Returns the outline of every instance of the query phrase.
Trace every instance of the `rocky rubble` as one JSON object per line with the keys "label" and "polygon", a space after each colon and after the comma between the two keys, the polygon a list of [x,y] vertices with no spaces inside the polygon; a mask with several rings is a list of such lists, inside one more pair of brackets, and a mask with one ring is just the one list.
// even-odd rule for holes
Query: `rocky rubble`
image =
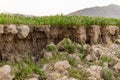
{"label": "rocky rubble", "polygon": [[[68,71],[65,69],[71,68],[71,66],[67,60],[63,60],[65,61],[61,61],[57,62],[54,64],[53,65],[47,64],[44,65],[42,70],[45,72],[47,79],[48,80],[77,80],[73,78],[69,78],[68,75]],[[49,71],[48,69],[49,67]]]}
{"label": "rocky rubble", "polygon": [[[85,44],[85,45],[74,42],[71,40],[67,38],[65,38],[57,44],[55,45],[53,42],[47,45],[41,52],[43,54],[44,54],[42,59],[41,59],[39,64],[42,65],[38,68],[40,69],[44,72],[46,79],[40,78],[41,77],[40,74],[36,77],[33,72],[31,75],[32,75],[31,78],[27,77],[26,76],[25,80],[42,80],[40,79],[47,80],[109,80],[109,78],[112,80],[119,80],[120,62],[120,55],[119,51],[120,49],[120,45],[116,43],[114,43],[107,45],[97,44],[99,45],[91,45]],[[11,67],[8,65],[4,65],[6,66],[0,67],[0,73],[2,73],[2,75],[0,75],[0,79],[7,80],[13,80],[14,77],[17,78],[15,77],[17,76],[12,76],[11,71]],[[27,67],[27,64],[24,63],[23,66]],[[28,65],[30,66],[29,63]],[[33,69],[34,71],[34,66]],[[27,69],[26,67],[25,70]],[[25,71],[24,73],[26,73]],[[19,77],[18,75],[17,77]],[[32,66],[31,67],[32,69]]]}
{"label": "rocky rubble", "polygon": [[[82,69],[84,71],[90,73],[86,75],[90,75],[84,79],[83,80],[89,79],[87,80],[109,80],[108,77],[112,79],[111,80],[115,79],[113,72],[115,73],[119,72],[119,60],[120,60],[118,56],[119,56],[120,45],[115,43],[110,44],[108,45],[104,45],[98,44],[100,45],[94,45],[90,46],[90,45],[77,46],[78,44],[71,42],[71,40],[69,39],[64,39],[61,41],[56,46],[60,54],[59,56],[63,56],[67,55],[66,58],[61,58],[66,60],[62,61],[59,61],[55,63],[51,63],[44,65],[43,71],[45,72],[48,78],[48,79],[53,80],[71,80],[70,76],[69,71],[65,70],[68,68],[73,69],[74,66],[78,71]],[[65,46],[65,43],[73,45],[75,44],[76,46],[73,46],[77,49],[71,48],[69,48]],[[73,80],[78,80],[81,78],[73,77]],[[69,53],[69,49],[73,49],[73,51]],[[50,52],[52,51],[45,51],[52,54],[54,54]],[[70,64],[71,62],[72,59],[72,63],[76,63],[74,64]],[[87,61],[87,65],[84,61],[84,60]],[[49,66],[50,71],[46,69],[48,69]],[[113,71],[109,72],[109,69]],[[107,69],[107,72],[104,72],[104,70],[106,71]],[[108,74],[108,76],[105,75]],[[52,58],[54,55],[51,57]],[[62,49],[62,53],[61,51]],[[81,56],[82,54],[83,56]],[[81,58],[83,57],[83,59]],[[81,50],[82,49],[84,50]],[[89,63],[91,64],[88,64]],[[58,77],[55,77],[56,76]],[[107,77],[104,77],[105,76]]]}
{"label": "rocky rubble", "polygon": [[5,65],[1,67],[0,68],[0,80],[13,80],[14,76],[11,74],[12,70],[11,72],[11,67],[9,65]]}

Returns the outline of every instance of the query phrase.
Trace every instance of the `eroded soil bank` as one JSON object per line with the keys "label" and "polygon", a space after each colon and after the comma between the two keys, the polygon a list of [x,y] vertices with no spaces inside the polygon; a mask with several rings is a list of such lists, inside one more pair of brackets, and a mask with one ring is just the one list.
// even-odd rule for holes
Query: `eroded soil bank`
{"label": "eroded soil bank", "polygon": [[109,44],[113,42],[117,39],[119,38],[120,31],[120,27],[116,26],[101,26],[93,25],[88,27],[80,26],[79,27],[73,26],[69,27],[55,26],[50,26],[46,25],[39,27],[35,26],[21,25],[15,25],[12,24],[8,25],[0,25],[0,60],[7,60],[14,61],[18,59],[19,59],[19,57],[24,59],[26,53],[30,54],[34,60],[39,60],[43,55],[41,52],[45,46],[49,43],[53,42],[56,44],[64,38],[69,38],[73,41],[77,42],[83,45],[86,44],[94,45],[95,44]]}

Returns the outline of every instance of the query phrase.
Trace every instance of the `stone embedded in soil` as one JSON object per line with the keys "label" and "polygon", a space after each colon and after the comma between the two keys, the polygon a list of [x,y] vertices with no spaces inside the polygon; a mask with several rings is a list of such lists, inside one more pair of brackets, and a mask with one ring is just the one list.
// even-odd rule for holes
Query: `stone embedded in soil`
{"label": "stone embedded in soil", "polygon": [[4,32],[4,25],[0,25],[0,34],[3,34]]}
{"label": "stone embedded in soil", "polygon": [[103,42],[107,44],[109,44],[114,40],[116,40],[113,38],[117,38],[119,34],[119,27],[115,26],[106,26],[102,28],[101,31],[103,39]]}
{"label": "stone embedded in soil", "polygon": [[115,35],[116,33],[117,31],[118,33],[119,28],[116,26],[106,26],[109,28],[109,32],[111,35]]}
{"label": "stone embedded in soil", "polygon": [[82,44],[85,44],[86,42],[87,37],[86,32],[86,28],[83,26],[81,26],[77,28],[75,33],[74,34],[78,41],[79,42]]}
{"label": "stone embedded in soil", "polygon": [[20,39],[23,39],[27,37],[30,31],[30,27],[26,25],[19,25],[18,27],[17,25],[18,33],[19,34],[17,34]]}
{"label": "stone embedded in soil", "polygon": [[88,32],[86,33],[88,33],[88,37],[87,38],[89,37],[90,44],[97,44],[99,40],[101,33],[100,28],[102,27],[97,25],[92,25],[88,28]]}
{"label": "stone embedded in soil", "polygon": [[18,30],[17,31],[16,25],[10,24],[11,25],[6,25],[4,28],[4,32],[7,34],[17,34]]}

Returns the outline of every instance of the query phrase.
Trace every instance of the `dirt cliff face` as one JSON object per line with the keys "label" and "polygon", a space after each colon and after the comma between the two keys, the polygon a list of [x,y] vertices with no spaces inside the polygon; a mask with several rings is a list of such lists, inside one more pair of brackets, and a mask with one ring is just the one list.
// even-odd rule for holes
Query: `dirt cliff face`
{"label": "dirt cliff face", "polygon": [[115,41],[115,39],[119,38],[120,31],[119,30],[120,28],[116,26],[100,26],[94,25],[87,27],[82,26],[78,27],[72,26],[74,27],[70,27],[52,26],[46,25],[39,27],[34,26],[20,25],[15,25],[9,24],[11,25],[0,25],[0,60],[9,60],[14,61],[18,59],[19,57],[24,59],[26,53],[30,54],[34,60],[39,60],[42,56],[43,55],[41,52],[45,46],[49,43],[53,42],[56,44],[64,38],[70,38],[71,40],[82,44],[82,45],[87,44],[93,45],[96,44],[108,44]]}

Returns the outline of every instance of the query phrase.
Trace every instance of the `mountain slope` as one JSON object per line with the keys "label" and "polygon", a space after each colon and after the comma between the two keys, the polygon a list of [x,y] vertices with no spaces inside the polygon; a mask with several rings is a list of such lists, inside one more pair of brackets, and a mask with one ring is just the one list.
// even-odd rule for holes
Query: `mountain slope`
{"label": "mountain slope", "polygon": [[81,10],[79,10],[75,12],[73,12],[67,15],[78,15],[91,16],[96,16],[103,17],[107,17],[120,18],[120,6],[112,4],[111,5],[100,7],[96,7],[88,8]]}

